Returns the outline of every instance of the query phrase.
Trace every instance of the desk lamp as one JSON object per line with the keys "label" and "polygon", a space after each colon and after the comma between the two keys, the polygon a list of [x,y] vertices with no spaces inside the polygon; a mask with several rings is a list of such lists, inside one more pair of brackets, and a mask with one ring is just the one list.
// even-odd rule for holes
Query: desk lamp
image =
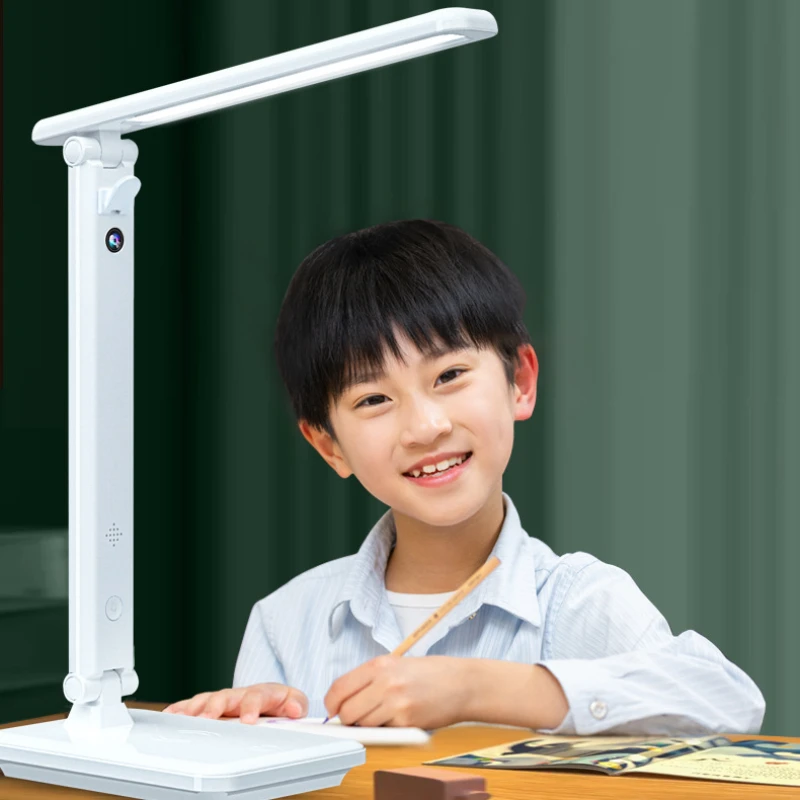
{"label": "desk lamp", "polygon": [[315,734],[127,708],[121,700],[138,689],[133,643],[133,488],[134,202],[142,183],[133,173],[138,154],[137,144],[122,135],[487,38],[498,33],[494,17],[484,10],[446,8],[41,120],[33,127],[32,140],[39,145],[61,146],[68,167],[69,439],[69,672],[63,682],[64,695],[73,704],[67,718],[0,731],[0,769],[10,777],[152,800],[247,798],[263,800],[339,785],[349,768],[365,762],[364,747],[356,742]]}

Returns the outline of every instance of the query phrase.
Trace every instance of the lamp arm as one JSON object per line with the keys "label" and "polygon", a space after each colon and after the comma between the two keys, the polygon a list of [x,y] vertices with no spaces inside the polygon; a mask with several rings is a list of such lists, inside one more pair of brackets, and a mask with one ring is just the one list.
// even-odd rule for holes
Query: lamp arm
{"label": "lamp arm", "polygon": [[139,680],[134,668],[133,625],[133,444],[134,202],[142,182],[132,174],[139,150],[133,141],[121,139],[118,132],[97,131],[93,136],[71,136],[62,147],[68,168],[69,334],[69,671],[63,685],[65,697],[74,704],[67,721],[73,726],[106,727],[133,724],[121,698],[136,691]]}

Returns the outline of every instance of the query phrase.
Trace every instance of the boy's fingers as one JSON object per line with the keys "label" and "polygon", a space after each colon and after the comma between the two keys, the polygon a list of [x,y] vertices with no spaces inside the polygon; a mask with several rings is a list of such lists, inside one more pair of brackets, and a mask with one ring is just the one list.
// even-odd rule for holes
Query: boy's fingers
{"label": "boy's fingers", "polygon": [[267,684],[262,687],[262,696],[261,713],[265,715],[299,717],[306,715],[308,707],[307,697],[300,691],[291,687],[278,684]]}
{"label": "boy's fingers", "polygon": [[262,712],[262,707],[264,699],[263,693],[256,689],[250,688],[244,695],[241,700],[239,714],[242,721],[248,723],[255,723]]}
{"label": "boy's fingers", "polygon": [[192,716],[196,716],[204,709],[211,692],[205,692],[196,695],[187,701],[183,709],[183,713]]}
{"label": "boy's fingers", "polygon": [[339,677],[331,686],[324,699],[324,704],[330,717],[336,716],[344,702],[349,698],[363,689],[371,683],[374,677],[371,661],[362,665]]}
{"label": "boy's fingers", "polygon": [[166,707],[163,711],[169,713],[185,713],[187,707],[193,698],[185,699],[184,700],[178,701]]}
{"label": "boy's fingers", "polygon": [[[383,698],[377,695],[373,688],[368,688],[343,701],[338,710],[337,714],[341,722],[346,725],[366,725],[365,717],[380,715],[383,704]],[[390,716],[384,709],[383,716],[387,718]]]}
{"label": "boy's fingers", "polygon": [[203,716],[216,719],[230,712],[235,712],[238,706],[244,690],[240,689],[225,689],[213,693],[208,699],[204,710],[202,713]]}
{"label": "boy's fingers", "polygon": [[242,700],[240,711],[240,719],[246,723],[255,723],[260,715],[271,716],[287,716],[295,718],[306,716],[308,709],[308,701],[304,693],[294,688],[278,684],[264,684],[251,688]]}
{"label": "boy's fingers", "polygon": [[283,715],[295,718],[305,717],[308,712],[308,700],[305,694],[297,689],[291,688],[286,700],[283,705],[282,710]]}
{"label": "boy's fingers", "polygon": [[308,712],[308,700],[304,693],[299,690],[284,685],[271,683],[202,693],[187,700],[180,701],[164,708],[165,712],[217,719],[221,716],[239,716],[244,722],[255,722],[260,715],[299,717],[305,716]]}

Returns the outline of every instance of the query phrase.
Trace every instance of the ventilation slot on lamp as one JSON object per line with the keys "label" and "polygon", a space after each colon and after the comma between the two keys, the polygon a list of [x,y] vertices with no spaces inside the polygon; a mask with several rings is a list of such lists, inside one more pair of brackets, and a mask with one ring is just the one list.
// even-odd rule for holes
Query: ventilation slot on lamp
{"label": "ventilation slot on lamp", "polygon": [[114,548],[117,542],[119,542],[122,537],[122,533],[115,523],[112,523],[112,526],[109,530],[105,535],[106,540],[111,543]]}

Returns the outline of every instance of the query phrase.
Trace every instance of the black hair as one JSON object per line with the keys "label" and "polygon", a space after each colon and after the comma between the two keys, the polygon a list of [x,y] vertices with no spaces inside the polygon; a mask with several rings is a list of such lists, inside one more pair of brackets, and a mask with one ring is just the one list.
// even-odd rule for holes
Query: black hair
{"label": "black hair", "polygon": [[330,422],[330,410],[358,374],[380,370],[384,365],[387,346],[398,360],[401,355],[393,330],[403,331],[424,356],[434,352],[442,342],[449,351],[473,345],[479,349],[493,347],[503,363],[507,381],[513,386],[519,346],[531,341],[523,320],[525,293],[518,279],[495,254],[460,228],[433,220],[406,220],[381,224],[331,239],[314,250],[302,261],[289,285],[278,316],[274,345],[277,364],[296,418],[336,438]]}

